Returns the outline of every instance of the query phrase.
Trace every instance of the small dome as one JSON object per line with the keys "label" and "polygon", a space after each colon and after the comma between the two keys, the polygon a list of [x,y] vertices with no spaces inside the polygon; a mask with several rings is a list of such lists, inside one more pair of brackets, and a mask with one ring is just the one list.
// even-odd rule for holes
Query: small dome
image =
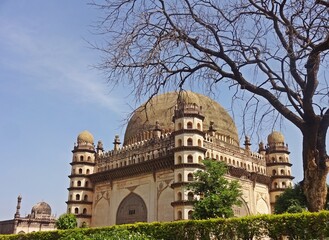
{"label": "small dome", "polygon": [[93,135],[88,131],[86,130],[82,132],[78,135],[77,140],[78,143],[89,143],[93,144],[94,143],[94,139]]}
{"label": "small dome", "polygon": [[277,131],[273,131],[270,135],[268,135],[267,141],[268,139],[268,144],[277,143],[284,143],[284,138],[283,134]]}
{"label": "small dome", "polygon": [[51,212],[51,207],[45,202],[40,202],[38,203],[32,207],[31,214],[34,218],[40,218],[49,216],[50,218]]}

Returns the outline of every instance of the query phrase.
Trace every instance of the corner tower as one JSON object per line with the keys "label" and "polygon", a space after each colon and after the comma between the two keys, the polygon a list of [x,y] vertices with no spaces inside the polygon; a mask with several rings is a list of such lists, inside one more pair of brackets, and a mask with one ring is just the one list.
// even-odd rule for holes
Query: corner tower
{"label": "corner tower", "polygon": [[291,168],[292,164],[290,163],[288,145],[286,145],[284,141],[284,136],[280,132],[274,131],[268,137],[268,144],[266,150],[266,155],[267,175],[271,176],[270,197],[270,201],[272,212],[274,212],[274,205],[278,196],[284,192],[286,188],[293,186],[292,180],[295,178],[291,174]]}
{"label": "corner tower", "polygon": [[67,204],[67,212],[75,214],[77,218],[78,223],[78,227],[85,226],[89,226],[91,222],[92,203],[93,195],[93,188],[90,180],[88,176],[94,172],[95,160],[95,152],[94,139],[91,133],[87,131],[83,131],[78,135],[77,139],[77,143],[72,151],[73,155],[72,162],[70,163],[72,167],[71,170],[71,175],[69,175],[70,181],[70,187],[68,188],[69,194]]}
{"label": "corner tower", "polygon": [[174,122],[174,168],[174,183],[171,185],[174,190],[174,200],[171,204],[174,209],[174,220],[191,219],[193,211],[193,205],[196,196],[189,190],[187,189],[187,185],[194,180],[193,172],[203,168],[201,161],[204,157],[206,150],[203,146],[204,137],[203,128],[203,124],[204,116],[201,114],[202,108],[195,104],[183,103],[179,103],[174,112],[173,122]]}

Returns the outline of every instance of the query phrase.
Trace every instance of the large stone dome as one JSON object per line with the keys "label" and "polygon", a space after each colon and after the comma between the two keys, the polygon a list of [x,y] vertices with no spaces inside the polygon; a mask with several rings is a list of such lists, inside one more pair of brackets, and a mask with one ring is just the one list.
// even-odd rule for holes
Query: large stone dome
{"label": "large stone dome", "polygon": [[224,108],[215,101],[206,96],[189,91],[181,92],[180,98],[178,92],[171,92],[155,96],[147,103],[145,103],[137,109],[130,119],[125,132],[124,141],[124,146],[132,142],[131,139],[146,131],[152,131],[155,127],[157,120],[161,129],[166,132],[173,132],[174,126],[172,119],[174,112],[175,106],[177,103],[178,99],[182,100],[186,103],[194,103],[197,105],[202,107],[202,113],[205,117],[204,122],[204,130],[208,130],[210,122],[214,122],[214,127],[217,133],[231,137],[238,145],[239,139],[237,129],[233,120]]}

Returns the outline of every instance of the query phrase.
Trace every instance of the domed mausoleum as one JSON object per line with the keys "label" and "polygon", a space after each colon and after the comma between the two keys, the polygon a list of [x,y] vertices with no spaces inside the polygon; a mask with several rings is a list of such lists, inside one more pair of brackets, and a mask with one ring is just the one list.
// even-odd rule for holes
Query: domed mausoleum
{"label": "domed mausoleum", "polygon": [[170,92],[156,96],[135,110],[127,126],[122,144],[119,135],[114,136],[113,149],[105,151],[101,140],[94,146],[94,136],[86,130],[79,134],[73,150],[72,167],[70,178],[69,197],[67,202],[68,212],[76,214],[80,225],[99,226],[138,222],[171,221],[191,218],[193,211],[193,201],[196,197],[186,187],[193,178],[193,173],[198,170],[203,169],[202,159],[208,158],[218,161],[223,161],[230,167],[226,178],[238,180],[242,187],[242,205],[233,207],[236,216],[271,213],[277,197],[288,187],[292,185],[291,167],[288,148],[284,141],[284,136],[278,132],[274,132],[269,135],[267,144],[260,143],[258,152],[252,152],[249,138],[245,136],[244,147],[240,147],[238,131],[233,120],[226,110],[218,103],[206,96],[192,92],[187,91],[182,93]]}
{"label": "domed mausoleum", "polygon": [[50,231],[56,229],[56,219],[51,213],[51,208],[49,204],[45,202],[40,202],[33,206],[31,210],[31,214],[25,216],[21,216],[20,211],[22,198],[19,194],[17,201],[16,211],[13,219],[8,220],[0,221],[0,234],[19,234],[35,232],[40,231]]}

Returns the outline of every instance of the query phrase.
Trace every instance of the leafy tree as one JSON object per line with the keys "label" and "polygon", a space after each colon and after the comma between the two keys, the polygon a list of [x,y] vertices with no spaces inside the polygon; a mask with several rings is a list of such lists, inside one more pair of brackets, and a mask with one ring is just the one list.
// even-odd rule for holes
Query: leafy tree
{"label": "leafy tree", "polygon": [[276,201],[275,206],[274,204],[275,213],[280,214],[280,213],[289,212],[291,213],[296,212],[302,212],[302,211],[307,209],[305,196],[303,193],[302,188],[300,183],[296,184],[293,188],[289,188],[284,191],[278,198]]}
{"label": "leafy tree", "polygon": [[62,214],[58,219],[56,222],[56,225],[57,229],[72,229],[77,227],[77,220],[75,215],[74,214],[70,214],[66,213],[68,214]]}
{"label": "leafy tree", "polygon": [[234,215],[232,208],[233,205],[237,205],[241,204],[239,198],[241,194],[240,186],[238,182],[234,180],[230,181],[223,176],[227,173],[227,167],[224,162],[216,161],[208,159],[204,159],[202,163],[206,166],[204,171],[200,170],[194,173],[195,179],[196,181],[190,184],[189,183],[189,188],[197,195],[201,196],[200,200],[195,202],[194,207],[193,218],[198,219],[204,219],[222,217],[228,218]]}
{"label": "leafy tree", "polygon": [[251,124],[260,131],[260,125],[271,120],[274,125],[279,118],[287,119],[299,129],[303,137],[303,159],[304,181],[303,188],[308,204],[308,210],[318,211],[324,208],[327,193],[326,178],[328,173],[329,159],[326,148],[326,136],[329,125],[329,85],[327,80],[329,37],[328,1],[322,0],[284,0],[280,1],[264,0],[233,0],[229,1],[205,0],[105,0],[103,5],[95,3],[106,15],[99,27],[108,42],[97,48],[104,52],[104,61],[98,66],[108,74],[109,82],[115,84],[131,84],[138,99],[146,95],[152,96],[163,88],[173,88],[181,90],[188,83],[195,83],[199,86],[203,86],[215,92],[214,87],[219,83],[226,83],[234,93],[232,100],[245,102],[243,113],[254,115],[243,119],[253,119]]}

